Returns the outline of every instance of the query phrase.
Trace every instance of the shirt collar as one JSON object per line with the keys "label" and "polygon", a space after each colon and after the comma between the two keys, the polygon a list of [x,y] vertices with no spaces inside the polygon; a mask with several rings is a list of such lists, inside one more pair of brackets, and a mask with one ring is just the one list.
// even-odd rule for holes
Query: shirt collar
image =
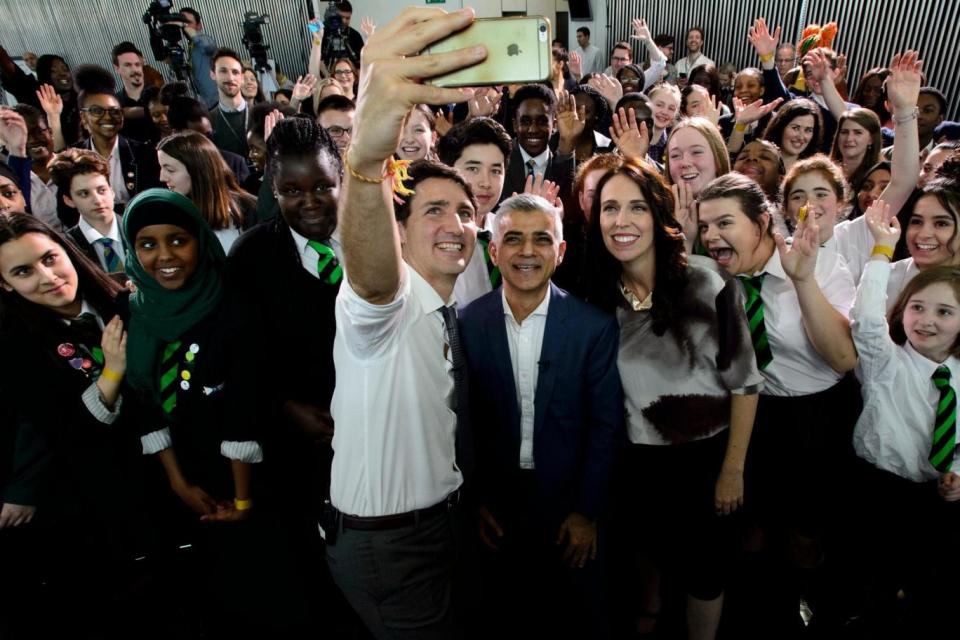
{"label": "shirt collar", "polygon": [[[544,297],[544,298],[538,306],[529,314],[528,318],[534,316],[546,316],[548,312],[549,304],[551,296],[551,292],[549,287]],[[506,297],[505,289],[502,288],[501,296],[504,313],[504,315],[510,317],[518,326],[522,323],[517,322],[512,310],[510,307]]]}
{"label": "shirt collar", "polygon": [[92,245],[98,240],[104,237],[108,238],[116,243],[120,242],[117,218],[115,215],[109,231],[105,237],[94,228],[82,217],[79,218],[78,226],[86,240]]}
{"label": "shirt collar", "polygon": [[928,379],[932,378],[933,374],[941,365],[945,365],[950,369],[951,375],[951,379],[960,373],[960,360],[953,356],[948,357],[943,363],[938,363],[929,359],[915,350],[907,339],[904,344],[903,347],[914,365],[924,378]]}
{"label": "shirt collar", "polygon": [[532,158],[539,173],[543,173],[549,160],[550,154],[550,150],[549,146],[539,155],[535,157],[530,156],[519,144],[517,141],[517,145],[520,150],[522,156],[524,167]]}
{"label": "shirt collar", "polygon": [[245,99],[241,101],[239,106],[235,108],[224,104],[222,102],[218,102],[219,109],[224,113],[236,113],[245,112],[247,108],[247,102]]}
{"label": "shirt collar", "polygon": [[[300,234],[287,224],[287,226],[298,250],[302,255],[308,246],[309,239]],[[340,240],[339,228],[336,228],[326,242],[333,248],[339,248],[341,243]]]}
{"label": "shirt collar", "polygon": [[750,275],[755,276],[765,273],[781,280],[789,280],[783,269],[780,259],[779,251],[775,248],[772,255],[761,271]]}
{"label": "shirt collar", "polygon": [[68,318],[62,318],[61,321],[68,326],[75,320],[79,319],[84,314],[92,314],[97,319],[98,323],[103,327],[103,321],[100,315],[92,305],[85,299],[83,299],[81,305],[81,312],[77,316]]}
{"label": "shirt collar", "polygon": [[406,263],[406,271],[411,280],[411,287],[412,293],[420,303],[421,311],[424,315],[439,311],[442,306],[452,307],[455,303],[455,299],[452,291],[450,298],[445,302],[431,285],[410,265]]}
{"label": "shirt collar", "polygon": [[[120,136],[118,135],[115,139],[114,145],[107,159],[111,159],[116,156],[116,154],[119,144]],[[96,151],[96,148],[92,136],[87,140],[89,150]]]}

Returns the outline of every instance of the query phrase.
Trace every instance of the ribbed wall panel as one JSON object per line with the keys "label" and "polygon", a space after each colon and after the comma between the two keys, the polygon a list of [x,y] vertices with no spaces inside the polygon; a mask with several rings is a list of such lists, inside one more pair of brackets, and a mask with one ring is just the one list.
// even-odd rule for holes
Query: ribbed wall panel
{"label": "ribbed wall panel", "polygon": [[[913,0],[907,3],[874,0],[779,0],[747,1],[713,0],[607,0],[609,42],[625,39],[631,32],[630,21],[633,17],[645,17],[654,33],[667,32],[677,37],[676,56],[685,55],[684,35],[688,26],[699,25],[705,30],[704,53],[719,64],[730,62],[740,67],[760,64],[747,38],[747,31],[756,17],[764,16],[770,26],[782,25],[785,40],[796,42],[805,24],[838,21],[839,30],[834,46],[848,57],[847,78],[852,96],[860,76],[871,67],[887,65],[893,54],[909,47],[920,50],[928,83],[943,91],[949,103],[947,119],[960,120],[960,65],[956,62],[960,46],[960,2],[945,2],[941,0]],[[644,59],[645,55],[635,43],[634,51]]]}
{"label": "ribbed wall panel", "polygon": [[[72,67],[82,63],[95,63],[112,70],[110,54],[113,45],[124,40],[132,41],[143,51],[148,63],[168,77],[173,77],[166,64],[157,63],[150,50],[148,30],[141,17],[150,3],[146,0],[0,0],[0,42],[12,56],[20,56],[26,49],[40,54],[53,53],[64,57]],[[264,41],[270,45],[269,56],[276,60],[283,72],[294,79],[307,70],[308,40],[306,33],[307,10],[305,0],[246,0],[242,2],[223,0],[190,0],[175,3],[175,7],[192,6],[201,13],[206,30],[223,46],[234,48],[245,58],[249,57],[242,43],[242,15],[249,10],[270,14],[269,23],[263,27]]]}

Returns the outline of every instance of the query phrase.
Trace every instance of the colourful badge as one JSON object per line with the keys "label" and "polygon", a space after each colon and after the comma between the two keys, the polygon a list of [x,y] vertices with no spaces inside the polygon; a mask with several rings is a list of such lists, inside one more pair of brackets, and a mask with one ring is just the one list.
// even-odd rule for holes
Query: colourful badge
{"label": "colourful badge", "polygon": [[191,373],[187,370],[183,370],[182,372],[181,370],[181,378],[185,381],[189,381],[191,377]]}
{"label": "colourful badge", "polygon": [[68,358],[72,357],[76,352],[74,345],[67,343],[63,343],[58,346],[57,349],[58,354],[63,357]]}
{"label": "colourful badge", "polygon": [[78,357],[77,358],[73,358],[69,360],[69,364],[76,369],[81,369],[83,365],[83,359]]}
{"label": "colourful badge", "polygon": [[199,344],[194,343],[190,345],[189,350],[191,353],[195,354],[199,352],[200,348]]}
{"label": "colourful badge", "polygon": [[190,383],[186,380],[182,380],[180,384],[181,389],[187,392],[190,388]]}
{"label": "colourful badge", "polygon": [[195,354],[189,351],[185,354],[185,358],[187,362],[193,362],[195,358]]}
{"label": "colourful badge", "polygon": [[93,364],[92,360],[85,358],[84,358],[81,365],[83,369],[91,369],[93,365]]}

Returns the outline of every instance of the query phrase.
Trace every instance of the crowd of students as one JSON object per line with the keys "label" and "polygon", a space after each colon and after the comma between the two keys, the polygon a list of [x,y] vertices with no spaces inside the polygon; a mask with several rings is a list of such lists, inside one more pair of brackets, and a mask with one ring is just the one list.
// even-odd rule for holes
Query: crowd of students
{"label": "crowd of students", "polygon": [[347,56],[325,64],[315,32],[310,72],[268,98],[238,53],[221,47],[209,57],[219,99],[211,109],[180,83],[146,87],[142,53],[126,42],[112,51],[122,90],[106,69],[41,55],[33,78],[0,51],[0,73],[21,104],[0,111],[0,354],[0,592],[2,637],[233,637],[454,638],[513,632],[531,637],[850,638],[927,637],[951,632],[960,523],[960,463],[956,423],[960,346],[960,144],[917,51],[906,50],[857,79],[847,78],[829,26],[810,28],[796,48],[758,18],[748,33],[760,66],[736,70],[724,85],[699,27],[686,33],[687,57],[673,60],[674,38],[632,21],[650,64],[634,64],[631,42],[615,43],[605,72],[582,28],[577,51],[554,48],[554,70],[545,83],[461,90],[422,85],[422,77],[478,62],[484,51],[457,51],[428,60],[410,56],[473,19],[473,13],[411,7],[379,30],[367,19],[360,66]]}

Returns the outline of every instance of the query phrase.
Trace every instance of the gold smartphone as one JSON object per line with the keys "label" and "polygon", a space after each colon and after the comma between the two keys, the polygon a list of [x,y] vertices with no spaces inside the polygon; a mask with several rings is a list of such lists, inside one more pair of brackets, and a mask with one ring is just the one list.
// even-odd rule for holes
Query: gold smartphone
{"label": "gold smartphone", "polygon": [[550,21],[539,15],[501,18],[478,18],[467,28],[431,45],[422,51],[421,56],[448,52],[482,44],[487,48],[488,57],[480,64],[426,80],[430,84],[445,87],[465,87],[529,83],[548,80],[550,76],[552,57],[551,45],[552,37]]}

